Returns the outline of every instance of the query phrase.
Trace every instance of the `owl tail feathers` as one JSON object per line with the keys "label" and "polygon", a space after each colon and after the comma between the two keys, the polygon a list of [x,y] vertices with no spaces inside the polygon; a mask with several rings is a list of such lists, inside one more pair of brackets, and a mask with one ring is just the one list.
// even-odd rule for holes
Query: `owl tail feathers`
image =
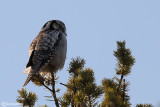
{"label": "owl tail feathers", "polygon": [[34,74],[34,71],[32,69],[29,73],[27,78],[23,86],[24,87],[29,83],[32,78]]}
{"label": "owl tail feathers", "polygon": [[27,79],[24,84],[23,87],[24,87],[30,82],[31,78],[29,77],[27,77]]}

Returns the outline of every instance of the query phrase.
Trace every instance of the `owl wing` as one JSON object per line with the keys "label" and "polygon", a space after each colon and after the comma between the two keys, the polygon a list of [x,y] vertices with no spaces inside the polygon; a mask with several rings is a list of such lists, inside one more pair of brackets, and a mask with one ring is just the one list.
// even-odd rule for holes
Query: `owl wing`
{"label": "owl wing", "polygon": [[[61,39],[61,37],[62,37],[60,32],[58,31],[54,31],[47,34],[41,33],[36,37],[37,42],[32,42],[36,44],[31,44],[32,46],[29,48],[34,50],[32,52],[31,54],[28,62],[26,66],[26,67],[30,67],[30,66],[37,71],[38,70],[46,64],[44,63],[47,63],[55,54],[56,56],[56,52],[55,48],[58,44]],[[32,47],[33,46],[33,49]]]}
{"label": "owl wing", "polygon": [[32,78],[36,73],[37,72],[47,63],[52,59],[52,57],[56,55],[56,49],[55,49],[62,37],[61,33],[58,31],[52,31],[52,32],[45,34],[40,32],[38,36],[36,38],[37,42],[35,42],[36,44],[37,45],[33,44],[34,47],[35,45],[35,47],[31,54],[28,62],[26,66],[27,67],[31,67],[31,69],[27,78],[27,79],[24,84],[23,87],[27,85]]}

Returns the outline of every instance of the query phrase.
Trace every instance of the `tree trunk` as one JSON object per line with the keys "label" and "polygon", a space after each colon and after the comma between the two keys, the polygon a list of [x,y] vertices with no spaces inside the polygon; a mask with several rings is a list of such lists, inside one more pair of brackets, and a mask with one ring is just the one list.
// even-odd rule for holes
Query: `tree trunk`
{"label": "tree trunk", "polygon": [[74,97],[72,92],[72,94],[71,105],[71,107],[74,107]]}
{"label": "tree trunk", "polygon": [[73,83],[73,87],[72,94],[72,98],[71,107],[75,107],[76,105],[75,106],[74,96],[76,93],[77,89],[75,84],[75,80],[76,76],[74,74]]}
{"label": "tree trunk", "polygon": [[55,80],[54,73],[51,73],[52,79],[52,85],[51,83],[52,87],[52,95],[53,95],[56,107],[60,107],[59,106],[58,100],[56,96],[55,85]]}
{"label": "tree trunk", "polygon": [[125,103],[125,90],[126,88],[125,83],[125,79],[123,79],[124,83],[123,88],[123,92],[122,96],[123,104]]}
{"label": "tree trunk", "polygon": [[120,80],[118,85],[117,92],[118,92],[121,86],[122,81],[124,76],[123,73],[125,71],[122,71],[121,79]]}

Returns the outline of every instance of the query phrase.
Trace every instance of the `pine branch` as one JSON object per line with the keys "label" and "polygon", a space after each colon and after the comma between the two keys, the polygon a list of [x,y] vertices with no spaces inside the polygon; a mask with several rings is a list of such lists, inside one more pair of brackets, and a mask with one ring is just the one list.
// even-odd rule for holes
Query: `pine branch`
{"label": "pine branch", "polygon": [[42,85],[50,91],[52,92],[54,90],[52,90],[43,83]]}
{"label": "pine branch", "polygon": [[60,84],[65,86],[68,87],[67,85],[60,82]]}

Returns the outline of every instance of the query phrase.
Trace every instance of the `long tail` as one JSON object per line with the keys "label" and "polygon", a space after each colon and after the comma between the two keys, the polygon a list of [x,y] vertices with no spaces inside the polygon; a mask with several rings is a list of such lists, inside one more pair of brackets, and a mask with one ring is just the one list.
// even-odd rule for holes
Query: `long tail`
{"label": "long tail", "polygon": [[32,69],[29,73],[27,78],[23,86],[24,87],[29,83],[32,78],[34,74],[34,71]]}

